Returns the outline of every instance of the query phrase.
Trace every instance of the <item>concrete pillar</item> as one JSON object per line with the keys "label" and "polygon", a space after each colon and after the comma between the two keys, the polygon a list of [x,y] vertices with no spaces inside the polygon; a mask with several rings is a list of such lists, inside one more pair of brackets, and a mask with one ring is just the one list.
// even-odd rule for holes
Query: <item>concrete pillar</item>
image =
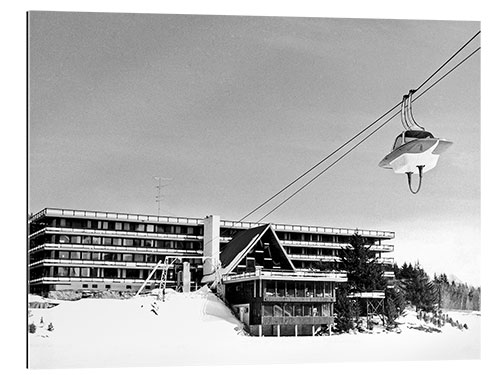
{"label": "concrete pillar", "polygon": [[280,337],[280,326],[278,323],[277,328],[277,337]]}
{"label": "concrete pillar", "polygon": [[190,263],[188,262],[183,262],[182,281],[182,292],[185,293],[191,292],[190,291],[191,274],[190,269]]}
{"label": "concrete pillar", "polygon": [[262,325],[259,325],[259,337],[263,336],[262,335]]}
{"label": "concrete pillar", "polygon": [[298,334],[298,330],[297,325],[294,326],[295,331],[295,335],[297,338]]}
{"label": "concrete pillar", "polygon": [[215,265],[220,262],[220,216],[212,215],[208,216],[204,219],[204,228],[203,251],[203,256],[208,258],[204,258],[203,269],[203,275],[209,275],[215,273]]}

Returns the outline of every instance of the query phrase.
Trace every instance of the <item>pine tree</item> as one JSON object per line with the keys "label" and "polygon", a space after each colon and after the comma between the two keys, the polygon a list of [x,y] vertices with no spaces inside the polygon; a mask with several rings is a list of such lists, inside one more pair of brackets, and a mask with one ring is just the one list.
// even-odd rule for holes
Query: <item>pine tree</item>
{"label": "pine tree", "polygon": [[383,275],[383,265],[377,262],[374,252],[370,251],[371,246],[367,244],[365,238],[356,233],[351,238],[349,247],[339,250],[339,256],[341,259],[343,269],[347,272],[348,284],[352,292],[358,292],[380,290],[384,290],[387,285],[387,281]]}
{"label": "pine tree", "polygon": [[406,300],[407,300],[419,309],[423,309],[425,311],[433,311],[439,299],[438,296],[438,290],[432,281],[430,281],[429,277],[418,263],[414,267],[411,265],[403,265],[400,275],[401,277],[401,281]]}
{"label": "pine tree", "polygon": [[356,317],[356,308],[354,305],[354,301],[348,297],[349,291],[349,286],[341,284],[338,288],[336,293],[336,297],[335,310],[337,316],[336,323],[336,329],[341,332],[348,332],[349,330],[354,328],[354,320]]}

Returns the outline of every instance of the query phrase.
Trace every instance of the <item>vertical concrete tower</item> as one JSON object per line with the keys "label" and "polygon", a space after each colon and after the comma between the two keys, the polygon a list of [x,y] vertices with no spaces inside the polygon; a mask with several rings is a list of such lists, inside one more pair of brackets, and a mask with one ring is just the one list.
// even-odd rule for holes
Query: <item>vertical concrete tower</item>
{"label": "vertical concrete tower", "polygon": [[190,263],[188,262],[183,262],[182,281],[182,292],[185,293],[191,292],[190,291],[191,274],[190,269]]}
{"label": "vertical concrete tower", "polygon": [[220,217],[215,215],[209,215],[204,220],[204,229],[203,256],[205,257],[203,265],[203,274],[204,276],[212,274],[215,272],[215,265],[220,262]]}

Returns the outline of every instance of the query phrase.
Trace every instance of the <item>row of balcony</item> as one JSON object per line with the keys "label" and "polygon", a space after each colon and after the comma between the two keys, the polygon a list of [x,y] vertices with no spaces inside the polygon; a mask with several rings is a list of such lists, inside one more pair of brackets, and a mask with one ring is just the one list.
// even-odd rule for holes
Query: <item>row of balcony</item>
{"label": "row of balcony", "polygon": [[[54,217],[68,217],[94,219],[103,219],[120,220],[140,222],[163,223],[191,225],[199,226],[204,224],[204,219],[194,218],[148,215],[108,212],[67,209],[47,208],[35,214],[31,219],[32,222],[43,216]],[[332,234],[350,236],[356,234],[367,237],[394,239],[395,233],[390,231],[370,230],[365,230],[305,225],[272,224],[274,230],[278,231],[293,232],[302,232]],[[221,227],[249,229],[262,224],[258,223],[220,220]]]}
{"label": "row of balcony", "polygon": [[164,233],[136,232],[121,231],[97,229],[69,228],[53,227],[46,227],[32,234],[30,234],[28,238],[32,238],[44,233],[49,234],[58,234],[81,235],[95,235],[112,237],[135,238],[155,239],[170,240],[197,240],[201,241],[205,238],[201,236],[180,234]]}
{"label": "row of balcony", "polygon": [[[290,259],[295,260],[321,261],[324,262],[340,262],[341,258],[337,256],[320,255],[300,254],[287,254]],[[394,265],[394,258],[382,257],[380,258],[376,258],[376,262],[381,264]]]}
{"label": "row of balcony", "polygon": [[65,243],[61,244],[47,243],[35,247],[29,250],[28,253],[32,253],[41,249],[50,250],[62,250],[89,251],[121,252],[119,253],[128,252],[147,254],[170,255],[178,257],[194,258],[203,254],[203,250],[193,250],[171,249],[147,247],[130,247],[118,246],[102,245],[80,244],[69,244]]}
{"label": "row of balcony", "polygon": [[[350,245],[347,243],[323,242],[304,241],[288,240],[279,240],[283,246],[300,247],[312,247],[334,249],[342,249],[347,247]],[[370,251],[385,252],[390,252],[394,251],[394,246],[385,244],[383,245],[370,245]]]}
{"label": "row of balcony", "polygon": [[[84,277],[86,278],[78,277],[47,277],[46,276],[36,279],[30,280],[30,284],[61,284],[74,282],[89,283],[117,283],[137,284],[141,285],[147,281],[142,279],[122,278],[121,279],[115,278],[96,278]],[[148,280],[147,284],[159,283],[159,280]],[[168,280],[167,279],[166,283],[176,283],[176,281]]]}
{"label": "row of balcony", "polygon": [[139,222],[166,223],[174,224],[197,225],[203,225],[204,221],[203,219],[194,218],[148,215],[135,214],[108,212],[80,210],[66,209],[46,208],[32,216],[31,222],[45,216],[50,217],[68,217],[94,219],[102,219],[121,220]]}
{"label": "row of balcony", "polygon": [[343,271],[315,272],[301,270],[299,271],[272,271],[257,269],[253,272],[248,272],[236,274],[223,275],[223,282],[229,282],[258,279],[273,280],[286,280],[309,281],[324,281],[347,282],[347,273]]}
{"label": "row of balcony", "polygon": [[[88,260],[60,259],[43,259],[29,264],[29,267],[34,267],[39,265],[48,266],[91,266],[105,268],[113,268],[117,267],[135,269],[135,268],[144,269],[152,269],[157,266],[157,263],[149,262],[120,261],[110,261]],[[171,259],[180,258],[177,256],[172,256]],[[197,268],[202,268],[204,265],[197,265]],[[188,259],[192,259],[196,257],[186,257]],[[201,256],[196,259],[202,259]]]}

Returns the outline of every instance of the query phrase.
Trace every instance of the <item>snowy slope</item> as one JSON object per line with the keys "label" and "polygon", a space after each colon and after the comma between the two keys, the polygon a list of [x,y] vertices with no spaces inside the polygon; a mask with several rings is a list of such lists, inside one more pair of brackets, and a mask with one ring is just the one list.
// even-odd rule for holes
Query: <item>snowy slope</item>
{"label": "snowy slope", "polygon": [[[469,330],[463,331],[447,326],[442,333],[428,333],[407,328],[410,323],[420,323],[411,310],[401,322],[401,333],[355,334],[315,337],[249,337],[241,333],[242,325],[222,302],[205,288],[197,292],[186,294],[169,292],[165,302],[158,302],[158,316],[151,310],[156,297],[141,297],[127,300],[107,299],[84,299],[77,301],[58,301],[59,305],[50,309],[33,309],[29,322],[35,322],[38,326],[43,315],[44,327],[38,327],[36,334],[30,334],[30,364],[32,368],[47,368],[151,366],[214,364],[253,364],[388,360],[479,359],[480,339],[480,317],[477,313],[455,312],[449,314],[469,326]],[[49,333],[46,328],[49,322],[53,323],[55,330]]]}

